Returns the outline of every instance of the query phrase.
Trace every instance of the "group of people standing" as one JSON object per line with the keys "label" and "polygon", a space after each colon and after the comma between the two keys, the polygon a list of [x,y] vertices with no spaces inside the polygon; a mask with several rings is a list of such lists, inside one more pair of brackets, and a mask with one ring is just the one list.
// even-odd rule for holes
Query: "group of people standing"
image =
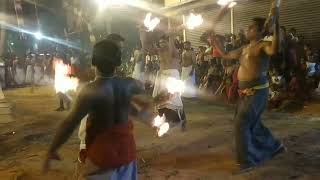
{"label": "group of people standing", "polygon": [[27,85],[43,85],[51,83],[53,80],[52,57],[49,55],[41,55],[31,54],[25,57],[12,56],[1,58],[1,84],[3,88],[20,87]]}

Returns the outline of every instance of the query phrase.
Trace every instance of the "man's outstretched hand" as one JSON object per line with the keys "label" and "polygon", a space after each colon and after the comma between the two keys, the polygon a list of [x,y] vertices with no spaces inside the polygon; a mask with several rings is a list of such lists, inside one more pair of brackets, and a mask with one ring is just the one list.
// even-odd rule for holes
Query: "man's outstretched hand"
{"label": "man's outstretched hand", "polygon": [[52,160],[59,160],[57,161],[61,160],[61,159],[57,153],[55,152],[48,152],[45,158],[44,165],[43,163],[42,171],[43,173],[47,173],[48,172],[50,168],[50,164]]}

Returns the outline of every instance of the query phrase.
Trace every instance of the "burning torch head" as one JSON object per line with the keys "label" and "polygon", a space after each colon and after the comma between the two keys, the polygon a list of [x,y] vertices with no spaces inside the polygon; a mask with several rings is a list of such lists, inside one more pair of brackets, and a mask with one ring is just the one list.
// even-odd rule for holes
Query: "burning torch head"
{"label": "burning torch head", "polygon": [[103,73],[108,73],[117,67],[121,65],[121,50],[119,46],[115,43],[113,41],[107,40],[103,40],[95,44],[93,51],[92,64],[92,65],[97,67],[98,70]]}

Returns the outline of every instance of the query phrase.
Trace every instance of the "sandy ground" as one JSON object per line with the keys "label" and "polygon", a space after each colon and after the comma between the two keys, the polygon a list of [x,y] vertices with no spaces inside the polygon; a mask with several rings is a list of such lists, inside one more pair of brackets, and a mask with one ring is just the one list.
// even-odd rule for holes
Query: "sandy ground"
{"label": "sandy ground", "polygon": [[[220,104],[203,102],[196,100],[185,101],[188,124],[187,132],[181,132],[175,129],[163,138],[157,138],[154,131],[148,127],[138,122],[135,123],[135,133],[139,158],[139,179],[144,180],[201,180],[248,179],[257,180],[261,179],[284,180],[289,179],[312,180],[320,179],[320,104],[308,104],[303,111],[294,114],[276,113],[265,113],[265,122],[272,130],[276,136],[280,138],[288,148],[288,152],[280,155],[247,173],[238,173],[233,153],[233,126],[232,119],[234,111],[233,107],[227,107]],[[52,139],[57,126],[66,116],[66,112],[55,112],[58,102],[51,88],[42,86],[31,93],[30,88],[24,88],[5,91],[6,98],[13,105],[13,114],[15,121],[10,123],[0,123],[0,180],[67,180],[72,178],[77,157],[79,142],[75,133],[59,152],[64,160],[53,163],[51,171],[45,175],[40,171],[44,155]]]}

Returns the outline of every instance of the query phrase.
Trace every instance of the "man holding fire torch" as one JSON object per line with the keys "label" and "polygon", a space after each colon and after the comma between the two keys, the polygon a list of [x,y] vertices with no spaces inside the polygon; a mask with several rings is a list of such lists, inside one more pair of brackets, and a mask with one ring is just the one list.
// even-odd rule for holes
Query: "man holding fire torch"
{"label": "man holding fire torch", "polygon": [[238,74],[240,99],[236,111],[234,119],[235,126],[236,156],[242,170],[246,170],[258,165],[280,153],[285,150],[284,146],[272,135],[269,129],[262,124],[261,119],[261,115],[265,108],[268,100],[268,91],[269,86],[267,74],[269,66],[269,57],[277,53],[279,41],[279,5],[277,6],[273,5],[272,10],[270,14],[273,20],[272,24],[274,33],[272,42],[264,42],[263,40],[266,27],[265,26],[265,18],[254,18],[247,31],[247,38],[250,42],[250,44],[242,47],[240,49],[226,53],[216,40],[215,45],[224,60],[230,60],[239,59],[240,63]]}
{"label": "man holding fire torch", "polygon": [[[153,92],[153,97],[155,97],[164,91],[166,91],[166,84],[168,78],[173,78],[178,80],[180,79],[180,75],[179,71],[180,67],[180,56],[178,50],[175,45],[175,39],[178,29],[170,29],[169,27],[169,32],[161,36],[158,42],[158,48],[152,47],[152,43],[145,29],[140,26],[140,37],[142,45],[143,50],[152,54],[158,54],[160,61],[160,69],[157,73],[156,79],[155,80],[155,84]],[[169,122],[174,123],[179,123],[181,126],[181,130],[185,132],[186,124],[186,116],[184,111],[183,104],[180,93],[176,93],[166,102],[157,107],[160,116],[164,115]]]}

